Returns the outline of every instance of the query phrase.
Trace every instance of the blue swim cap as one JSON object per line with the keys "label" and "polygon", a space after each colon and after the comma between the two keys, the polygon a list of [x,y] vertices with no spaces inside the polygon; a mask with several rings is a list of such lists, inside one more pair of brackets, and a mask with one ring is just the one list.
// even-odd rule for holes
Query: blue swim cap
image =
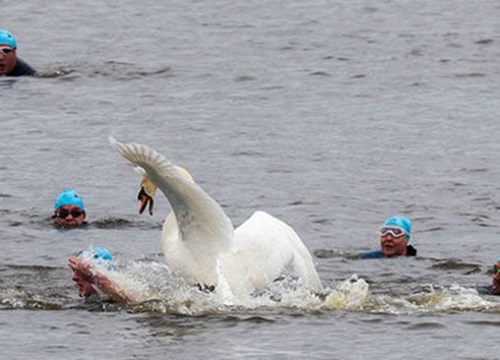
{"label": "blue swim cap", "polygon": [[114,258],[111,252],[105,248],[100,247],[96,247],[90,246],[88,249],[81,251],[77,254],[77,257],[88,259],[92,259],[95,263],[104,267],[108,269],[111,269],[115,266],[111,263]]}
{"label": "blue swim cap", "polygon": [[60,193],[55,202],[54,207],[55,210],[64,205],[70,205],[77,206],[83,211],[85,211],[83,200],[76,191],[75,191],[71,189],[66,189]]}
{"label": "blue swim cap", "polygon": [[385,221],[383,226],[390,227],[398,227],[404,230],[407,240],[409,240],[411,235],[411,227],[412,225],[410,220],[405,217],[401,216],[394,216],[389,218]]}
{"label": "blue swim cap", "polygon": [[13,35],[9,31],[0,29],[0,44],[5,44],[10,46],[14,49],[18,48],[17,47],[17,44],[15,39]]}
{"label": "blue swim cap", "polygon": [[104,248],[98,247],[93,247],[93,251],[94,253],[93,258],[96,260],[101,259],[111,261],[113,260],[113,256],[110,251]]}

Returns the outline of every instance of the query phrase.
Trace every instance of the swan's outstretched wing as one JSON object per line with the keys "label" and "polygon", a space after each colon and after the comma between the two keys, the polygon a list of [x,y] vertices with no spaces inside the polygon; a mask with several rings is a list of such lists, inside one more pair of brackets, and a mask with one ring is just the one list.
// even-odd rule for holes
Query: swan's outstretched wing
{"label": "swan's outstretched wing", "polygon": [[233,233],[233,225],[218,203],[207,194],[195,183],[189,182],[176,165],[171,162],[154,150],[144,145],[134,143],[124,144],[110,137],[109,141],[115,150],[133,164],[141,167],[145,171],[146,175],[163,193],[167,198],[173,209],[179,230],[179,236],[194,258],[202,258],[206,261],[215,262],[218,254],[230,250]]}
{"label": "swan's outstretched wing", "polygon": [[302,281],[304,285],[314,292],[321,292],[323,288],[321,281],[316,271],[311,255],[296,232],[288,225],[263,211],[257,211],[251,217],[235,230],[234,250],[231,256],[224,255],[224,274],[229,282],[233,287],[233,292],[249,292],[269,284],[284,272],[287,268],[291,268]]}

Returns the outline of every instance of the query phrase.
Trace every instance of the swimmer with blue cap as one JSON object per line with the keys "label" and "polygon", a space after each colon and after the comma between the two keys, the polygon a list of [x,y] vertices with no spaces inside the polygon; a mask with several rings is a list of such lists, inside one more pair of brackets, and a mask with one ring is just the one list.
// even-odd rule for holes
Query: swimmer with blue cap
{"label": "swimmer with blue cap", "polygon": [[86,224],[86,214],[83,200],[79,194],[74,190],[70,189],[66,189],[59,194],[54,204],[54,213],[53,218],[56,225],[62,228],[75,228]]}
{"label": "swimmer with blue cap", "polygon": [[491,284],[486,286],[478,286],[476,289],[480,295],[500,295],[500,257],[498,257],[495,264],[493,265],[492,269],[487,272],[491,274],[492,278],[491,279]]}
{"label": "swimmer with blue cap", "polygon": [[91,248],[79,252],[77,256],[71,256],[69,259],[69,266],[73,271],[72,279],[77,285],[79,297],[88,298],[100,292],[108,296],[111,300],[121,303],[128,303],[133,301],[134,297],[108,275],[110,275],[109,271],[116,271],[117,269],[113,254],[107,249],[100,247],[89,247]]}
{"label": "swimmer with blue cap", "polygon": [[24,61],[18,57],[16,53],[17,49],[17,43],[12,33],[6,30],[0,29],[0,76],[12,76],[35,75],[36,71]]}
{"label": "swimmer with blue cap", "polygon": [[492,295],[500,295],[500,257],[499,257],[493,267],[492,277],[491,292]]}
{"label": "swimmer with blue cap", "polygon": [[90,247],[90,248],[79,252],[76,256],[69,257],[69,266],[73,271],[72,280],[76,283],[80,297],[88,298],[92,295],[97,293],[97,289],[93,287],[96,281],[96,277],[92,269],[97,267],[101,267],[104,269],[108,269],[112,266],[113,256],[109,250],[101,247]]}
{"label": "swimmer with blue cap", "polygon": [[393,216],[388,218],[380,228],[378,232],[381,249],[369,252],[362,255],[362,258],[375,258],[403,256],[416,256],[417,251],[410,242],[411,236],[411,231],[412,223],[408,218],[401,216]]}
{"label": "swimmer with blue cap", "polygon": [[105,267],[109,268],[114,258],[111,252],[105,248],[99,247],[91,247],[90,249],[84,250],[78,253],[77,257],[86,259],[87,260],[91,260],[97,264]]}

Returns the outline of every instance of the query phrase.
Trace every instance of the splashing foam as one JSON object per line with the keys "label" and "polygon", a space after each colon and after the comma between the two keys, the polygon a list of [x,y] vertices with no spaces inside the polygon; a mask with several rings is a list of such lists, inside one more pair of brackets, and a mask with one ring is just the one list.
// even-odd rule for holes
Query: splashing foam
{"label": "splashing foam", "polygon": [[275,281],[272,285],[248,295],[235,296],[224,290],[209,292],[200,291],[197,287],[171,276],[168,268],[165,264],[153,263],[130,262],[110,269],[102,269],[98,270],[108,277],[136,300],[131,306],[132,310],[137,312],[154,311],[187,315],[202,315],[220,313],[225,313],[237,310],[274,309],[290,309],[315,310],[323,304],[319,296],[310,292],[299,278],[289,275],[284,276]]}
{"label": "splashing foam", "polygon": [[133,312],[153,312],[172,313],[193,316],[227,313],[237,311],[287,311],[344,310],[358,312],[390,314],[411,314],[464,311],[483,311],[500,312],[500,304],[486,300],[478,294],[476,290],[465,288],[455,285],[448,288],[437,288],[432,285],[427,285],[419,292],[406,296],[373,295],[367,282],[355,275],[341,282],[325,298],[312,293],[302,284],[300,279],[291,275],[284,276],[275,281],[272,285],[246,296],[235,296],[225,291],[204,292],[193,286],[171,276],[169,269],[165,264],[155,263],[131,262],[124,266],[101,271],[138,300],[129,306]]}
{"label": "splashing foam", "polygon": [[494,302],[488,301],[481,297],[475,289],[465,288],[458,285],[454,285],[449,288],[436,291],[432,285],[430,285],[430,291],[426,293],[413,294],[409,301],[416,306],[419,311],[429,312],[478,311],[487,311],[495,309],[500,310],[499,304]]}
{"label": "splashing foam", "polygon": [[445,312],[463,312],[470,311],[481,312],[485,311],[494,312],[500,312],[500,303],[489,301],[480,296],[475,289],[465,288],[455,285],[448,288],[435,289],[433,285],[427,285],[427,291],[413,294],[407,297],[394,297],[386,295],[379,295],[375,296],[370,293],[368,284],[362,279],[358,279],[357,275],[353,275],[352,277],[342,282],[327,296],[323,307],[330,310],[337,309],[342,309],[350,311],[363,311],[373,313],[395,314],[393,315]]}
{"label": "splashing foam", "polygon": [[359,279],[357,275],[355,274],[348,279],[340,283],[325,299],[324,306],[327,309],[344,309],[354,311],[361,311],[371,304],[373,300],[369,290],[369,286],[364,279]]}

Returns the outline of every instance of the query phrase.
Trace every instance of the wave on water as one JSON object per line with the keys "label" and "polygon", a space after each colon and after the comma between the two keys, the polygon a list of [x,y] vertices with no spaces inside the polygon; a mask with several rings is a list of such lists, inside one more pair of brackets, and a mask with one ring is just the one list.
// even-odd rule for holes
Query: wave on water
{"label": "wave on water", "polygon": [[87,226],[88,226],[100,229],[124,229],[135,228],[147,230],[157,230],[162,228],[162,223],[153,223],[145,221],[134,221],[122,218],[108,217],[109,218],[100,219],[89,222]]}
{"label": "wave on water", "polygon": [[140,79],[146,77],[172,77],[171,67],[167,66],[151,69],[142,67],[131,63],[111,61],[107,61],[100,64],[93,64],[83,63],[63,65],[56,68],[52,68],[42,69],[37,72],[36,78],[58,78],[64,81],[71,81],[83,76],[88,78],[101,77],[108,77],[115,80],[131,80]]}
{"label": "wave on water", "polygon": [[[99,64],[94,64],[82,63],[57,65],[42,69],[38,69],[35,78],[48,79],[58,79],[62,81],[71,81],[81,77],[86,77],[90,78],[97,77],[109,77],[115,80],[129,80],[140,79],[146,77],[172,77],[171,66],[165,66],[153,69],[145,68],[131,63],[112,61],[107,61]],[[12,85],[15,81],[11,79],[5,80],[0,81],[0,88]]]}
{"label": "wave on water", "polygon": [[481,268],[478,264],[467,263],[462,261],[458,259],[433,259],[434,263],[431,265],[430,270],[443,270],[447,271],[449,270],[460,271],[466,275],[481,272]]}
{"label": "wave on water", "polygon": [[0,292],[0,310],[17,309],[44,310],[57,310],[61,309],[61,305],[47,300],[42,296],[38,294],[34,294],[23,290],[9,289]]}
{"label": "wave on water", "polygon": [[[18,80],[17,78],[7,77],[1,77],[0,80],[0,91],[5,90],[10,90],[15,85]],[[4,194],[0,194],[1,195],[3,195]]]}
{"label": "wave on water", "polygon": [[43,78],[47,79],[55,78],[59,78],[67,80],[74,78],[76,74],[75,75],[75,70],[69,69],[65,69],[61,67],[62,68],[44,69],[42,70],[37,72],[36,77],[37,78]]}
{"label": "wave on water", "polygon": [[129,293],[135,300],[129,304],[114,304],[104,295],[84,300],[80,299],[66,268],[34,266],[15,266],[5,265],[1,267],[2,277],[0,284],[0,309],[61,310],[73,308],[81,308],[93,311],[118,311],[125,310],[134,313],[159,313],[189,316],[205,316],[209,315],[282,313],[289,314],[320,312],[342,310],[350,312],[377,314],[414,314],[462,312],[487,312],[500,313],[500,302],[493,296],[479,294],[475,289],[467,288],[456,285],[445,287],[430,284],[420,285],[408,295],[380,293],[375,294],[370,291],[370,285],[364,279],[354,275],[336,285],[334,289],[329,289],[323,294],[313,294],[301,284],[300,280],[290,275],[284,276],[267,287],[247,296],[229,296],[221,291],[205,292],[194,286],[172,277],[166,264],[152,261],[128,261],[116,263],[116,267],[99,270]]}
{"label": "wave on water", "polygon": [[324,302],[323,307],[330,310],[337,309],[360,311],[370,308],[373,301],[373,297],[370,293],[368,284],[364,279],[359,279],[357,275],[354,275],[337,285],[335,289],[327,296]]}
{"label": "wave on water", "polygon": [[471,311],[482,312],[487,311],[500,312],[500,303],[492,301],[495,297],[491,296],[491,301],[481,297],[475,289],[465,288],[458,285],[453,285],[447,288],[437,289],[431,286],[429,291],[420,293],[414,294],[407,298],[407,301],[416,307],[419,311],[428,312],[458,312]]}
{"label": "wave on water", "polygon": [[390,314],[414,314],[444,312],[500,312],[500,302],[493,302],[494,297],[487,299],[483,298],[475,289],[465,288],[458,285],[454,285],[446,288],[442,287],[436,287],[431,284],[422,287],[422,291],[403,297],[397,297],[385,295],[374,295],[370,293],[368,284],[364,279],[360,279],[354,274],[352,277],[340,283],[327,297],[324,304],[324,308],[329,310],[340,309],[359,312]]}
{"label": "wave on water", "polygon": [[166,264],[151,262],[145,263],[131,262],[119,271],[108,270],[104,273],[138,300],[129,306],[132,312],[154,312],[169,313],[194,316],[217,314],[223,314],[246,311],[266,311],[279,309],[298,310],[315,310],[321,305],[322,299],[318,295],[310,293],[295,276],[284,276],[278,279],[269,286],[246,296],[232,296],[223,291],[201,291],[198,287],[171,276]]}
{"label": "wave on water", "polygon": [[481,312],[500,312],[500,304],[480,296],[476,290],[455,285],[447,288],[430,285],[420,286],[417,291],[407,296],[391,296],[383,294],[372,295],[369,284],[365,280],[354,275],[338,284],[334,289],[323,294],[313,294],[295,277],[288,275],[281,278],[266,288],[247,296],[229,296],[220,292],[203,292],[196,287],[171,277],[168,269],[165,264],[131,262],[124,272],[108,272],[109,276],[131,291],[136,291],[137,302],[128,306],[131,312],[157,312],[196,316],[218,314],[225,314],[233,312],[266,312],[270,311],[295,312],[311,312],[329,310],[344,310],[356,312],[391,314],[419,314],[424,313],[468,311]]}
{"label": "wave on water", "polygon": [[[162,222],[154,223],[146,221],[140,221],[117,217],[106,217],[104,218],[99,218],[90,221],[80,228],[82,230],[95,228],[100,229],[115,229],[113,230],[130,229],[157,230],[162,228]],[[21,212],[6,210],[2,210],[0,213],[2,216],[2,221],[6,226],[13,227],[23,227],[30,228],[32,227],[42,229],[55,227],[52,217],[45,214],[26,214],[25,212]],[[60,229],[64,231],[68,229]]]}

